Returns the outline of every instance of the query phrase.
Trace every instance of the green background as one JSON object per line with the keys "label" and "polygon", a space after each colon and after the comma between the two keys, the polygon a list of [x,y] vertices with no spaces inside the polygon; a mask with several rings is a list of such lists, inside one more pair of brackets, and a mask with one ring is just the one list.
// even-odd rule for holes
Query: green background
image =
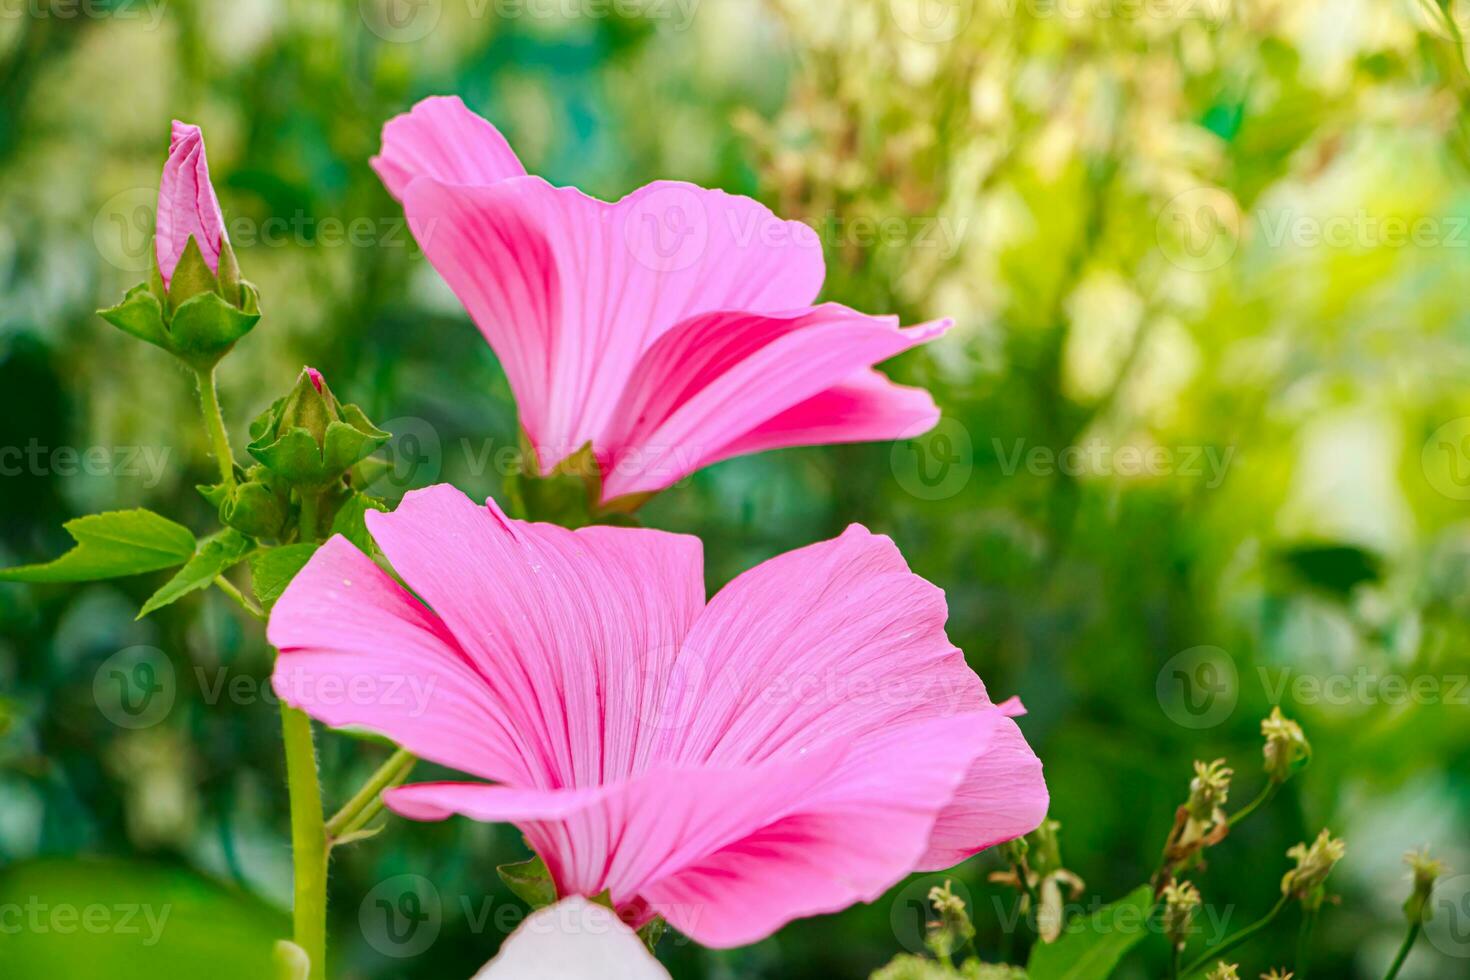
{"label": "green background", "polygon": [[[703,537],[712,589],[762,559],[861,523],[894,536],[915,570],[947,590],[952,634],[997,699],[1019,693],[1030,711],[1022,726],[1044,762],[1067,862],[1088,884],[1078,908],[1121,897],[1151,873],[1195,759],[1229,758],[1241,804],[1260,788],[1258,723],[1275,702],[1304,725],[1316,751],[1311,767],[1217,849],[1198,876],[1208,915],[1194,950],[1271,907],[1290,845],[1328,826],[1349,844],[1315,937],[1313,976],[1380,977],[1402,934],[1403,851],[1427,843],[1453,867],[1436,920],[1402,976],[1462,976],[1470,962],[1470,630],[1470,151],[1464,123],[1470,77],[1455,30],[1425,0],[1070,2],[987,0],[657,0],[621,4],[423,0],[60,3],[20,0],[0,7],[0,452],[0,561],[37,561],[64,550],[63,519],[117,506],[147,506],[205,530],[212,516],[192,488],[212,475],[187,378],[163,353],[133,342],[93,315],[141,277],[170,118],[199,122],[243,273],[260,287],[265,319],[220,370],[233,439],[309,362],[395,436],[387,496],[444,479],[478,495],[499,491],[494,450],[516,445],[515,409],[498,363],[416,248],[368,165],[383,121],[427,94],[456,93],[502,128],[532,171],[611,199],[660,176],[751,194],[822,233],[830,268],[826,298],[913,321],[952,315],[952,333],[884,369],[934,392],[945,421],[918,441],[771,453],[710,467],[646,507],[645,523]],[[191,597],[138,623],[134,612],[167,573],[77,587],[0,585],[0,975],[261,977],[259,958],[284,927],[290,873],[281,749],[264,638],[217,594]],[[342,977],[469,977],[521,913],[493,870],[524,851],[508,827],[397,823],[334,860],[331,923],[336,969]],[[862,977],[914,941],[926,876],[865,907],[794,924],[757,947],[718,954],[667,938],[660,952],[678,977]],[[987,959],[1030,942],[984,855],[949,875],[969,895]],[[142,659],[162,670],[168,709],[138,728],[110,694],[110,678]],[[320,745],[329,802],[341,800],[384,756],[381,747],[328,735]],[[1238,953],[1246,977],[1294,960],[1295,910]],[[158,944],[117,924],[122,906],[172,910]],[[1152,935],[1119,968],[1122,977],[1160,976],[1166,944]],[[53,910],[105,906],[110,925],[67,932]]]}

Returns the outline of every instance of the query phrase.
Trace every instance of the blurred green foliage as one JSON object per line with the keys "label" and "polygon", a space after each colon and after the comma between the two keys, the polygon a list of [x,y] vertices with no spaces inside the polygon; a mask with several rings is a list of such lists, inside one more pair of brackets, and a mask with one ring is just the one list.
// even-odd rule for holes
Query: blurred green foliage
{"label": "blurred green foliage", "polygon": [[[713,588],[758,561],[860,521],[894,536],[916,570],[948,591],[951,633],[998,699],[1019,692],[1065,834],[1067,862],[1101,904],[1124,896],[1154,870],[1195,759],[1230,758],[1242,801],[1260,787],[1258,722],[1275,702],[1307,728],[1315,758],[1270,807],[1216,848],[1198,883],[1208,912],[1236,929],[1272,906],[1289,846],[1328,825],[1350,846],[1315,934],[1314,976],[1380,977],[1401,935],[1402,851],[1427,842],[1454,868],[1470,869],[1470,629],[1470,302],[1470,155],[1465,109],[1470,80],[1454,23],[1426,0],[1085,0],[769,0],[645,3],[641,17],[590,4],[261,0],[63,5],[29,0],[0,15],[0,552],[5,564],[42,560],[65,550],[64,519],[141,504],[206,529],[210,510],[192,488],[212,477],[187,378],[166,358],[96,319],[146,267],[151,204],[172,116],[201,124],[242,269],[260,287],[264,319],[221,370],[222,397],[235,441],[308,362],[396,437],[385,495],[444,479],[480,495],[501,491],[494,451],[517,445],[513,403],[497,362],[422,257],[367,164],[383,121],[426,94],[454,92],[504,129],[533,172],[612,198],[658,176],[750,193],[822,233],[831,269],[826,297],[910,320],[951,315],[954,331],[887,370],[933,390],[946,415],[936,433],[906,443],[769,453],[712,467],[651,503],[646,523],[702,536]],[[193,956],[209,940],[211,976],[248,965],[290,894],[280,737],[264,638],[214,593],[132,620],[163,574],[83,587],[0,587],[0,909],[37,893],[52,903],[177,902],[166,955]],[[334,859],[332,942],[343,977],[470,976],[523,908],[493,871],[526,853],[514,830],[459,822],[391,826]],[[670,937],[660,951],[677,977],[860,977],[914,943],[914,902],[935,880],[925,875],[873,905],[798,923],[752,949],[715,954]],[[1000,863],[987,854],[958,869],[988,959],[1021,941],[1007,925],[1012,892],[985,879]],[[321,745],[328,803],[342,800],[387,754],[381,746],[330,735]],[[33,977],[58,935],[0,930],[0,973]],[[1238,952],[1248,976],[1291,961],[1297,924],[1287,917]],[[1420,945],[1402,976],[1454,976],[1470,949],[1449,932]],[[143,664],[169,703],[143,726],[118,701]],[[153,961],[114,934],[91,939],[109,977]],[[1159,976],[1168,951],[1154,938],[1133,950],[1118,976]],[[434,938],[420,950],[402,926],[432,920]]]}

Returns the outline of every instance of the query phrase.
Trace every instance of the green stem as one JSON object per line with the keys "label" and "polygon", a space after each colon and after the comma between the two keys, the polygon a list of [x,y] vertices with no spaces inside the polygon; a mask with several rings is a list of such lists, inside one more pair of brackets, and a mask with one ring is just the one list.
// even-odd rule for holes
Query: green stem
{"label": "green stem", "polygon": [[214,368],[196,370],[201,412],[221,474],[221,480],[227,489],[235,487],[234,474],[234,461],[217,395]]}
{"label": "green stem", "polygon": [[325,980],[326,914],[326,896],[328,849],[312,730],[309,716],[282,703],[282,724],[286,755],[292,836],[294,887],[293,918],[295,943],[304,950],[310,961],[309,980]]}
{"label": "green stem", "polygon": [[360,829],[373,819],[382,808],[382,793],[387,789],[400,784],[405,780],[418,760],[405,750],[399,749],[379,768],[359,790],[325,825],[329,842]]}
{"label": "green stem", "polygon": [[1289,896],[1283,895],[1268,913],[1261,919],[1227,938],[1186,966],[1181,974],[1185,977],[1191,977],[1205,968],[1211,960],[1215,960],[1246,941],[1269,925],[1286,906]]}
{"label": "green stem", "polygon": [[1312,909],[1304,912],[1299,933],[1294,975],[1296,980],[1306,980],[1309,968],[1311,939],[1318,914],[1318,910]]}
{"label": "green stem", "polygon": [[320,498],[315,491],[301,491],[300,496],[300,510],[298,518],[299,541],[306,542],[314,541],[317,535],[318,513]]}
{"label": "green stem", "polygon": [[1421,929],[1421,923],[1416,921],[1411,923],[1407,934],[1385,976],[1384,980],[1395,980],[1417,939]]}
{"label": "green stem", "polygon": [[1260,793],[1248,804],[1229,818],[1229,826],[1233,828],[1273,798],[1282,783],[1274,780],[1269,781]]}

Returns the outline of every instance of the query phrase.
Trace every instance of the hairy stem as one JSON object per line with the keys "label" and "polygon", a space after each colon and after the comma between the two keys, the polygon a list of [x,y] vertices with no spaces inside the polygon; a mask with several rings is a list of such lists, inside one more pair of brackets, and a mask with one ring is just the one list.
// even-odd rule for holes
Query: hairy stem
{"label": "hairy stem", "polygon": [[336,839],[361,829],[382,810],[382,793],[387,789],[402,783],[410,773],[417,759],[405,750],[399,749],[371,776],[358,791],[325,825],[329,844]]}
{"label": "hairy stem", "polygon": [[293,917],[295,943],[305,951],[310,961],[309,980],[325,980],[326,914],[326,896],[328,848],[312,729],[308,715],[282,703],[282,724],[286,755],[292,836],[294,888]]}
{"label": "hairy stem", "polygon": [[196,370],[200,406],[203,419],[220,472],[222,482],[228,490],[234,488],[234,461],[217,395],[214,368]]}

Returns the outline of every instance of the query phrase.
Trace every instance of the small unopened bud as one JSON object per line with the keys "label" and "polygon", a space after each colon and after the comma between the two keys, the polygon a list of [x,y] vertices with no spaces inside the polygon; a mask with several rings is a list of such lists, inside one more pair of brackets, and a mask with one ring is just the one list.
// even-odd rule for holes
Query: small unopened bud
{"label": "small unopened bud", "polygon": [[250,429],[252,441],[246,449],[262,464],[290,485],[320,488],[340,479],[347,470],[375,451],[390,438],[389,433],[378,430],[356,405],[339,403],[319,372],[309,367],[303,369],[291,391],[256,419]]}
{"label": "small unopened bud", "polygon": [[1031,867],[1037,874],[1045,876],[1063,868],[1060,852],[1059,830],[1061,825],[1058,821],[1046,819],[1027,837],[1028,859]]}
{"label": "small unopened bud", "polygon": [[1226,766],[1224,759],[1218,759],[1207,764],[1199,761],[1194,762],[1195,775],[1190,784],[1190,794],[1187,806],[1192,816],[1200,820],[1208,820],[1227,802],[1233,770]]}
{"label": "small unopened bud", "polygon": [[1436,880],[1444,873],[1444,865],[1431,857],[1426,850],[1405,854],[1405,861],[1413,871],[1413,891],[1403,907],[1410,923],[1422,924],[1428,922],[1432,916],[1432,907],[1429,902]]}
{"label": "small unopened bud", "polygon": [[1240,980],[1238,970],[1238,964],[1228,964],[1222,961],[1206,975],[1205,980]]}
{"label": "small unopened bud", "polygon": [[928,899],[938,915],[938,919],[929,923],[926,944],[937,956],[945,959],[974,938],[975,930],[969,918],[963,899],[953,893],[950,881],[946,880],[943,886],[930,888]]}
{"label": "small unopened bud", "polygon": [[1261,980],[1293,980],[1294,973],[1277,968],[1273,968],[1267,972],[1261,975]]}
{"label": "small unopened bud", "polygon": [[1023,836],[1015,838],[1000,845],[999,850],[1002,857],[1009,865],[1022,865],[1025,861],[1030,848],[1027,839]]}
{"label": "small unopened bud", "polygon": [[1311,748],[1299,724],[1285,717],[1278,706],[1273,708],[1271,715],[1262,721],[1261,730],[1265,740],[1263,751],[1265,772],[1273,782],[1283,783],[1310,760]]}
{"label": "small unopened bud", "polygon": [[1164,908],[1163,917],[1163,927],[1166,935],[1176,947],[1180,947],[1186,942],[1194,915],[1201,903],[1200,892],[1188,881],[1177,881],[1166,886],[1162,895]]}
{"label": "small unopened bud", "polygon": [[1287,855],[1296,861],[1297,867],[1287,872],[1281,884],[1283,894],[1299,899],[1305,908],[1312,909],[1320,907],[1322,900],[1322,886],[1330,872],[1345,854],[1346,846],[1344,840],[1332,838],[1329,831],[1324,829],[1310,846],[1300,843],[1289,849]]}

